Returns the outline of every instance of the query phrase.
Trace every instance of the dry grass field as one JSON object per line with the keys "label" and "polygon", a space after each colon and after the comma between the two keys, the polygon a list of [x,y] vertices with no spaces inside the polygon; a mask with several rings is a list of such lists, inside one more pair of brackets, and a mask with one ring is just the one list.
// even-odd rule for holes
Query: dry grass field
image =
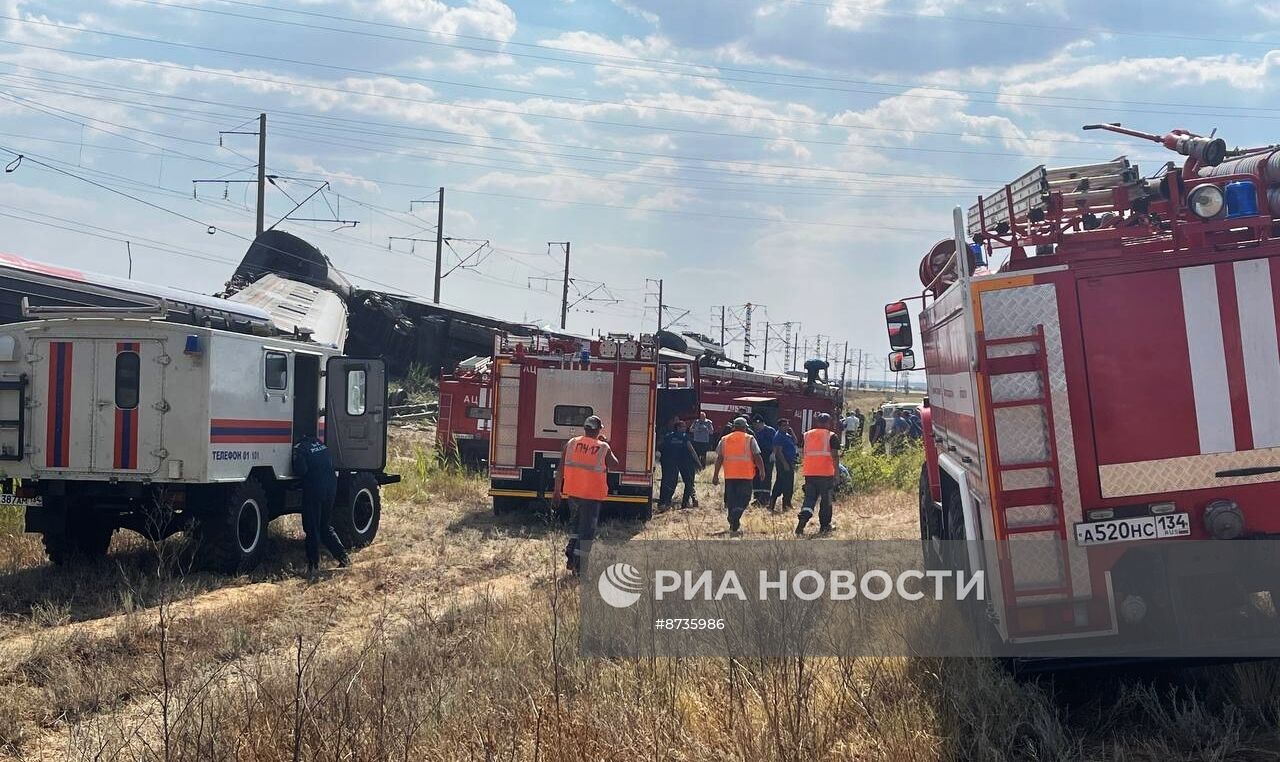
{"label": "dry grass field", "polygon": [[[14,759],[159,760],[1158,760],[1280,759],[1280,668],[1262,663],[1136,674],[1086,673],[1017,681],[986,663],[966,660],[833,658],[588,660],[577,655],[577,588],[563,576],[563,529],[542,515],[492,516],[481,479],[435,464],[422,434],[399,434],[392,466],[406,481],[388,490],[379,541],[358,553],[353,567],[307,582],[297,520],[276,522],[271,560],[251,575],[229,578],[179,569],[176,540],[156,545],[118,533],[108,562],[92,568],[58,569],[46,565],[35,536],[0,536],[0,756]],[[837,505],[838,537],[913,537],[917,522],[913,491],[889,488],[855,494]],[[703,508],[661,514],[646,526],[614,519],[603,527],[606,538],[717,538],[725,527],[717,493],[702,484]],[[792,518],[752,511],[743,524],[749,536],[787,536]],[[914,466],[875,462],[865,469],[871,484],[897,481]]]}

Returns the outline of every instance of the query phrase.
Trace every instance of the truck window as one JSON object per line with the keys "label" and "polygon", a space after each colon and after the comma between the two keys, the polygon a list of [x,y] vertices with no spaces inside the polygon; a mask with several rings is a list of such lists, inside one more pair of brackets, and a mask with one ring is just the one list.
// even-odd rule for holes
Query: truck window
{"label": "truck window", "polygon": [[288,388],[288,359],[286,354],[279,352],[267,351],[265,355],[265,385],[268,390],[283,390]]}
{"label": "truck window", "polygon": [[557,405],[554,409],[554,423],[558,426],[582,426],[588,417],[594,414],[591,406],[567,405]]}
{"label": "truck window", "polygon": [[492,412],[491,408],[475,406],[471,406],[466,409],[467,417],[475,419],[488,420],[492,419]]}
{"label": "truck window", "polygon": [[367,378],[365,369],[350,369],[347,373],[346,411],[348,415],[363,415],[366,409],[366,384]]}
{"label": "truck window", "polygon": [[138,406],[139,396],[140,360],[138,353],[131,351],[117,353],[115,364],[115,406],[120,409],[133,409]]}

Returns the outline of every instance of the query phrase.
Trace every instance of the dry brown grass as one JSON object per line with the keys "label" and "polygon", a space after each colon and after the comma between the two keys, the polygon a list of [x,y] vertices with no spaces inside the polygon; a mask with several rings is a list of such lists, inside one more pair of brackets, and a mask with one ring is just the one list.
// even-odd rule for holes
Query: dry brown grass
{"label": "dry brown grass", "polygon": [[[578,588],[558,580],[563,533],[542,516],[491,517],[482,480],[426,463],[388,496],[380,540],[357,555],[355,568],[308,585],[292,575],[301,555],[295,521],[275,528],[277,551],[270,564],[252,576],[233,579],[178,574],[164,563],[166,549],[119,539],[109,564],[91,570],[56,571],[44,565],[28,539],[0,538],[0,614],[5,616],[0,644],[0,753],[28,759],[231,760],[323,759],[696,760],[1180,760],[1279,759],[1280,667],[1261,663],[1152,674],[1082,674],[1018,681],[988,663],[969,660],[834,658],[597,660],[578,655]],[[911,537],[916,523],[911,494],[881,492],[845,500],[836,508],[840,537]],[[613,520],[602,528],[607,539],[713,536],[725,529],[717,492],[700,483],[703,509],[664,513],[645,526]],[[743,523],[750,535],[786,537],[793,517],[752,510]],[[421,441],[398,446],[399,471],[418,464]]]}

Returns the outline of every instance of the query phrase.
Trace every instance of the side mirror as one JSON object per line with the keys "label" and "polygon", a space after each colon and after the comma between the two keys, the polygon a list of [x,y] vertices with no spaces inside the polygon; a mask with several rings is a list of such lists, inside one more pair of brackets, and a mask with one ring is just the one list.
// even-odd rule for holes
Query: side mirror
{"label": "side mirror", "polygon": [[906,304],[900,301],[886,305],[885,310],[890,348],[894,350],[910,350],[913,346],[913,338],[910,319],[910,314]]}
{"label": "side mirror", "polygon": [[914,351],[908,349],[896,351],[889,354],[888,359],[889,370],[895,372],[914,370],[916,366]]}

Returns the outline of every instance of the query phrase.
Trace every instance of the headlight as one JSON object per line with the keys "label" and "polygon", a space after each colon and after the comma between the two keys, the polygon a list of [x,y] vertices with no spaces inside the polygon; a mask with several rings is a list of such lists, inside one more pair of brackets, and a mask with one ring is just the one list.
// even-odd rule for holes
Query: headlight
{"label": "headlight", "polygon": [[1224,195],[1222,190],[1214,185],[1201,185],[1192,190],[1187,197],[1187,204],[1192,213],[1198,217],[1207,220],[1218,216],[1224,208]]}

